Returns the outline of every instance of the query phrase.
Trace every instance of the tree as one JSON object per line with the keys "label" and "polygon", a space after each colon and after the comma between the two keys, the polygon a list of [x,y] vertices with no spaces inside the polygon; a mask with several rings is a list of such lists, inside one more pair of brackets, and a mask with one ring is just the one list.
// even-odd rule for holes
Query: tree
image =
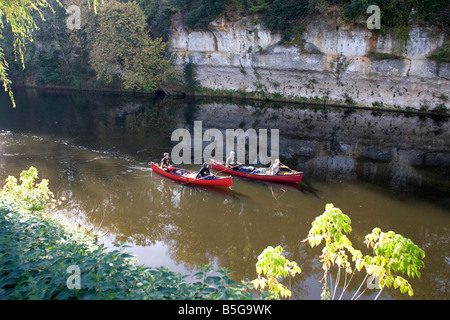
{"label": "tree", "polygon": [[[340,282],[342,269],[346,273],[342,291],[339,297],[340,299],[348,287],[355,271],[366,270],[366,275],[360,286],[353,295],[353,299],[359,298],[365,291],[359,294],[360,290],[368,277],[375,278],[380,290],[376,299],[385,287],[399,288],[401,293],[407,293],[412,297],[413,289],[409,282],[398,273],[405,274],[409,277],[421,276],[419,269],[425,265],[422,260],[426,253],[409,239],[392,231],[385,233],[378,228],[373,229],[372,233],[365,236],[367,246],[373,248],[373,255],[363,256],[360,250],[355,250],[351,242],[345,234],[351,232],[350,218],[332,204],[327,204],[324,213],[315,219],[307,237],[304,242],[308,241],[311,248],[325,242],[320,260],[323,264],[324,276],[322,280],[323,285],[322,299],[334,299]],[[334,288],[328,287],[328,275],[333,265],[338,267]],[[353,269],[350,261],[350,257],[355,264]]]}
{"label": "tree", "polygon": [[288,276],[294,278],[296,274],[300,274],[301,270],[298,266],[296,262],[290,261],[281,255],[283,250],[281,246],[274,248],[269,245],[258,257],[258,261],[256,265],[256,269],[258,276],[258,278],[251,281],[251,282],[257,290],[259,286],[263,290],[267,287],[271,299],[279,299],[279,296],[286,297],[291,297],[291,291],[284,285],[279,282],[277,278],[286,277]]}
{"label": "tree", "polygon": [[207,26],[212,20],[222,13],[225,7],[225,1],[221,0],[200,0],[196,8],[190,11],[186,14],[185,19],[185,23],[187,27],[196,29],[199,28],[203,28]]}
{"label": "tree", "polygon": [[[60,0],[2,0],[0,3],[0,39],[3,39],[3,29],[8,26],[11,28],[14,38],[13,42],[15,59],[20,60],[23,69],[25,68],[23,51],[26,43],[33,41],[33,37],[32,33],[38,29],[34,19],[36,12],[43,20],[43,10],[47,8],[53,9],[52,4],[62,6]],[[0,80],[2,81],[4,89],[10,97],[13,107],[16,106],[11,86],[12,83],[8,75],[8,62],[5,58],[3,48],[0,47]],[[86,0],[89,6],[92,4],[95,11],[99,4],[99,0]]]}
{"label": "tree", "polygon": [[92,36],[93,46],[90,55],[90,61],[99,78],[108,83],[112,82],[116,79],[123,81],[125,89],[134,90],[154,91],[166,76],[173,74],[174,69],[169,60],[164,57],[167,44],[160,38],[152,39],[146,30],[147,26],[145,16],[139,5],[134,2],[123,3],[115,1],[111,1],[99,8],[98,20],[98,27]]}
{"label": "tree", "polygon": [[[404,273],[411,278],[422,276],[418,270],[425,266],[422,260],[426,253],[409,239],[392,231],[385,233],[378,228],[373,229],[371,233],[365,236],[365,243],[368,247],[373,249],[373,255],[363,255],[361,251],[355,249],[346,234],[352,231],[350,218],[332,204],[327,204],[324,213],[316,218],[313,222],[307,238],[303,242],[308,242],[312,248],[325,242],[320,259],[324,273],[321,299],[341,299],[348,288],[356,272],[365,269],[366,275],[353,295],[351,299],[357,299],[362,296],[367,289],[379,289],[376,300],[385,287],[391,287],[398,288],[402,294],[407,293],[410,297],[414,294],[411,284],[403,277]],[[301,270],[296,262],[292,262],[281,256],[283,249],[279,246],[275,248],[268,246],[258,257],[256,268],[258,278],[250,282],[257,288],[266,289],[271,299],[279,299],[279,294],[283,297],[290,297],[291,293],[283,284],[279,283],[278,278],[289,276],[293,278],[296,274],[300,274]],[[340,295],[336,296],[343,271],[345,276]],[[332,267],[337,267],[336,277],[333,285],[331,273]],[[367,287],[360,293],[363,283],[367,283]]]}
{"label": "tree", "polygon": [[34,211],[42,211],[52,199],[54,195],[48,188],[49,180],[43,179],[38,185],[35,181],[39,179],[37,169],[34,167],[30,167],[28,171],[22,171],[20,175],[20,180],[21,184],[18,184],[17,178],[10,176],[6,179],[6,183],[0,192],[0,196],[6,199],[13,201],[18,205],[27,210]]}

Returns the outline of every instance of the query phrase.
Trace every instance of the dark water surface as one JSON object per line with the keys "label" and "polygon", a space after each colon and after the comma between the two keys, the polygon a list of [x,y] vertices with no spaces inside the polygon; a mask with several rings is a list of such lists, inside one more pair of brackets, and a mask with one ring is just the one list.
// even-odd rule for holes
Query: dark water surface
{"label": "dark water surface", "polygon": [[[258,255],[268,246],[282,245],[288,259],[296,261],[302,269],[302,274],[292,282],[293,299],[320,299],[322,270],[318,258],[321,249],[303,243],[315,217],[322,214],[327,203],[332,203],[352,218],[353,231],[350,236],[354,246],[365,253],[364,236],[377,226],[386,231],[392,230],[410,238],[427,252],[421,279],[411,279],[415,292],[414,299],[449,299],[450,257],[449,252],[450,220],[450,138],[448,122],[444,119],[423,118],[398,114],[287,105],[205,100],[175,100],[142,96],[26,90],[16,92],[17,108],[12,110],[5,95],[0,96],[0,180],[33,166],[38,168],[41,178],[48,178],[56,196],[68,198],[64,212],[73,220],[91,224],[104,235],[103,240],[108,246],[119,241],[124,241],[140,262],[152,267],[164,266],[174,271],[185,273],[195,272],[197,266],[209,263],[215,268],[225,267],[235,271],[233,276],[236,281],[256,278],[255,264]],[[254,182],[236,178],[230,190],[211,189],[179,184],[152,172],[147,165],[149,161],[161,159],[163,152],[170,152],[175,143],[171,143],[171,134],[175,128],[191,129],[195,120],[203,120],[203,129],[276,128],[280,130],[280,154],[284,162],[305,173],[304,182],[296,186]],[[379,299],[409,299],[393,289],[384,289]],[[373,298],[377,292],[368,290],[366,298]],[[360,285],[354,280],[350,292]],[[185,165],[190,169],[197,169],[197,165]]]}

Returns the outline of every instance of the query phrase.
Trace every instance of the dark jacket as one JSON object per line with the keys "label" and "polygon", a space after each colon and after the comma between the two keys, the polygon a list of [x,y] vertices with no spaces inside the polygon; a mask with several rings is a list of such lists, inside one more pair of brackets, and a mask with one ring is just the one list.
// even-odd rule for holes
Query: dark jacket
{"label": "dark jacket", "polygon": [[210,175],[210,170],[208,168],[204,167],[198,172],[196,179],[202,178],[206,177]]}
{"label": "dark jacket", "polygon": [[161,161],[161,166],[163,167],[167,167],[171,166],[172,163],[171,162],[169,158],[165,159],[167,158],[163,158]]}

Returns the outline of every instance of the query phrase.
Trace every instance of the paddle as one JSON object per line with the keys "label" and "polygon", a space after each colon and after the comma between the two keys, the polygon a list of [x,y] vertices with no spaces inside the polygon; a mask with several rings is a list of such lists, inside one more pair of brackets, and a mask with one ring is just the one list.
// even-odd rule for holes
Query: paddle
{"label": "paddle", "polygon": [[200,178],[193,179],[195,180],[188,181],[182,184],[188,184],[192,182],[204,179],[211,176],[211,174]]}
{"label": "paddle", "polygon": [[197,180],[202,180],[206,178],[212,176],[210,175],[203,177],[194,179],[194,180],[189,181],[182,183],[184,184],[188,184],[192,182],[199,181]]}
{"label": "paddle", "polygon": [[[284,166],[284,168],[286,168],[293,172],[294,173],[298,173],[298,171],[296,171],[290,168],[286,165],[280,162],[280,165]],[[281,166],[280,167],[281,169]]]}
{"label": "paddle", "polygon": [[[239,167],[243,165],[244,164],[238,164],[230,167],[226,167],[226,164],[225,166],[224,164],[225,168],[220,170],[218,169],[214,169],[219,171],[217,172],[219,173],[224,172],[226,170],[231,170],[237,167]],[[212,159],[210,159],[210,161],[216,162],[218,162]]]}
{"label": "paddle", "polygon": [[[293,173],[296,174],[294,173],[299,173],[299,172],[294,170],[290,168],[286,165],[280,162],[280,169],[283,168],[285,168],[289,170]],[[255,171],[259,170],[258,168],[254,170],[250,173],[253,174],[254,174]],[[267,170],[271,169],[269,168],[270,169],[265,169]],[[266,174],[268,174],[267,172]]]}

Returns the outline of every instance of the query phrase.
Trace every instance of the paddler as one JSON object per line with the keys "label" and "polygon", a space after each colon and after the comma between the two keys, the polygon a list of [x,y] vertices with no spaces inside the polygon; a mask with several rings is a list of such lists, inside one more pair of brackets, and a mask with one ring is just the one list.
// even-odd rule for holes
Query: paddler
{"label": "paddler", "polygon": [[236,157],[236,153],[233,151],[231,151],[229,156],[226,161],[226,167],[231,168],[236,167],[242,165],[241,163],[237,161]]}
{"label": "paddler", "polygon": [[288,167],[282,164],[281,165],[280,159],[276,159],[274,163],[270,166],[269,170],[269,174],[273,175],[277,175],[280,171],[280,168],[288,168]]}
{"label": "paddler", "polygon": [[202,168],[198,173],[196,177],[196,179],[203,179],[207,177],[212,176],[208,167],[208,163],[206,162],[205,162],[202,167]]}
{"label": "paddler", "polygon": [[172,172],[174,168],[173,167],[171,160],[169,158],[169,153],[164,153],[164,156],[161,161],[161,166],[163,170],[167,171]]}

